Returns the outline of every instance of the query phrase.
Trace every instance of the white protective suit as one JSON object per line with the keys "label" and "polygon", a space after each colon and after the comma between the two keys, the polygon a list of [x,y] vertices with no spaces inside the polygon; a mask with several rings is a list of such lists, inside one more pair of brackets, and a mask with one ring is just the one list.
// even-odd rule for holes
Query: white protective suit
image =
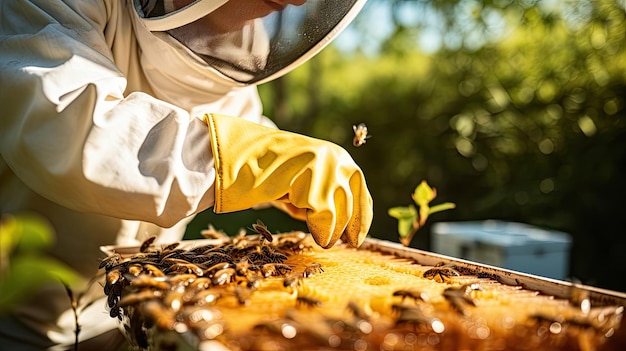
{"label": "white protective suit", "polygon": [[[75,269],[87,279],[95,274],[102,254],[98,247],[111,244],[132,245],[156,234],[159,242],[179,241],[193,215],[214,205],[216,174],[210,136],[203,114],[214,112],[238,117],[275,128],[272,122],[262,116],[262,106],[254,84],[262,81],[238,82],[213,69],[165,32],[150,32],[139,19],[132,0],[0,0],[0,152],[0,214],[34,211],[49,220],[56,231],[56,242],[50,253]],[[0,350],[38,350],[54,347],[60,349],[74,345],[74,323],[66,291],[61,284],[53,284],[43,289],[10,316],[0,316]],[[97,301],[79,316],[81,341],[118,327],[115,320],[106,313],[104,301]],[[95,284],[96,296],[102,296],[101,286]]]}

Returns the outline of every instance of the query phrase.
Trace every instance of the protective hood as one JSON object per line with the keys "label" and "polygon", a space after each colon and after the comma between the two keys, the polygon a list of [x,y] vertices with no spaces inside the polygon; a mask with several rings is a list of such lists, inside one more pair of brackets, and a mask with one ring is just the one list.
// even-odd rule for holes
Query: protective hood
{"label": "protective hood", "polygon": [[196,0],[181,8],[177,8],[176,4],[190,1],[176,0],[136,0],[135,8],[144,27],[153,32],[163,32],[168,34],[207,64],[207,68],[214,70],[220,75],[238,84],[246,85],[263,83],[280,77],[311,58],[332,41],[354,18],[364,5],[365,0]]}

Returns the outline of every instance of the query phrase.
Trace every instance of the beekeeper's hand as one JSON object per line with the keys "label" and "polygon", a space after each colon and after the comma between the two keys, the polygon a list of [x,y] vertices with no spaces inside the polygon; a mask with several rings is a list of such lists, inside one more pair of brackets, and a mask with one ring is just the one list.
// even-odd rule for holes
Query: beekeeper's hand
{"label": "beekeeper's hand", "polygon": [[318,245],[325,248],[333,246],[339,238],[356,247],[360,246],[366,236],[372,222],[372,201],[363,173],[345,149],[333,143],[293,133],[262,126],[242,119],[223,115],[210,114],[204,116],[210,131],[216,171],[214,212],[220,213],[244,210],[264,202],[273,202],[296,218],[306,220],[308,228]]}

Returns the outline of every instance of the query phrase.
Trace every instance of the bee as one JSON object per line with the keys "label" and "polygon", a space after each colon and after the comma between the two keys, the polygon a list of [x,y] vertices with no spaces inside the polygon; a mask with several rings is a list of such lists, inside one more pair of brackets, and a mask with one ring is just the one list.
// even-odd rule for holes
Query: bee
{"label": "bee", "polygon": [[262,278],[259,274],[247,274],[246,277],[247,278],[246,287],[252,290],[253,290],[257,289],[261,282]]}
{"label": "bee", "polygon": [[107,297],[107,304],[109,308],[113,308],[117,306],[120,299],[120,295],[116,294],[109,294]]}
{"label": "bee", "polygon": [[210,278],[206,277],[199,277],[194,280],[194,281],[189,283],[188,288],[188,289],[192,291],[196,290],[203,290],[208,288],[211,286],[211,282]]}
{"label": "bee", "polygon": [[321,301],[315,298],[308,296],[298,296],[296,300],[296,306],[301,307],[318,307],[322,305]]}
{"label": "bee", "polygon": [[139,264],[135,263],[128,265],[128,273],[135,277],[142,273],[143,271],[143,266]]}
{"label": "bee", "polygon": [[277,247],[280,249],[296,254],[301,254],[312,249],[312,247],[304,242],[307,236],[301,232],[294,232],[296,233],[287,234],[282,236],[278,238]]}
{"label": "bee", "polygon": [[217,230],[210,224],[209,223],[208,229],[206,229],[201,231],[201,235],[206,239],[216,239],[224,241],[229,241],[230,237],[225,233],[223,231]]}
{"label": "bee", "polygon": [[223,261],[225,262],[220,262],[213,265],[206,269],[206,272],[208,276],[211,276],[213,272],[216,272],[222,270],[222,269],[231,268],[233,267],[233,264],[229,262]]}
{"label": "bee", "polygon": [[227,283],[231,282],[234,278],[236,274],[236,272],[234,268],[226,268],[218,271],[213,275],[212,280],[213,285],[224,285]]}
{"label": "bee", "polygon": [[121,267],[119,268],[113,269],[106,273],[106,284],[109,285],[114,285],[118,283],[122,278],[123,280],[123,274],[125,273],[125,269],[124,271]]}
{"label": "bee", "polygon": [[168,273],[173,273],[171,272],[180,273],[191,273],[196,275],[197,276],[202,276],[204,273],[202,269],[198,266],[194,264],[190,263],[186,263],[178,262],[171,265],[167,268],[165,272]]}
{"label": "bee", "polygon": [[469,284],[456,288],[448,288],[444,290],[443,295],[449,303],[451,307],[462,315],[466,317],[469,313],[466,306],[476,306],[473,300],[468,293],[473,290],[481,290],[480,286],[477,284]]}
{"label": "bee", "polygon": [[125,279],[123,275],[124,275],[125,271],[124,272],[121,268],[117,268],[109,271],[106,275],[106,282],[104,288],[104,293],[108,295],[112,290],[114,286],[123,284],[123,283]]}
{"label": "bee", "polygon": [[185,274],[179,274],[171,276],[168,276],[168,282],[172,285],[180,285],[187,286],[192,283],[199,277],[192,273],[187,273]]}
{"label": "bee", "polygon": [[163,252],[171,251],[177,248],[180,244],[181,243],[176,242],[174,243],[173,243],[166,245],[163,246],[162,249]]}
{"label": "bee", "polygon": [[166,281],[161,277],[155,277],[148,275],[140,275],[134,279],[129,283],[136,288],[151,288],[159,290],[168,290],[170,287],[170,283]]}
{"label": "bee", "polygon": [[260,219],[257,219],[257,223],[252,225],[252,229],[255,233],[260,235],[260,243],[262,246],[265,241],[269,242],[273,242],[273,237],[271,233],[268,229]]}
{"label": "bee", "polygon": [[214,304],[223,296],[219,292],[211,289],[207,289],[201,291],[194,295],[190,302],[196,305],[201,306],[207,304]]}
{"label": "bee", "polygon": [[267,263],[269,264],[264,264],[261,268],[262,275],[267,278],[267,277],[274,276],[284,275],[291,271],[292,269],[291,267],[285,264],[279,263]]}
{"label": "bee", "polygon": [[208,253],[204,256],[206,256],[206,261],[204,261],[204,264],[208,266],[223,262],[225,262],[234,263],[232,258],[229,254],[223,253],[219,251],[215,251],[215,252]]}
{"label": "bee", "polygon": [[356,318],[360,320],[368,320],[370,317],[368,312],[354,301],[350,301],[347,306],[347,308],[354,316]]}
{"label": "bee", "polygon": [[182,308],[184,300],[184,295],[185,289],[175,289],[168,292],[167,293],[162,300],[164,305],[168,307],[172,310],[176,312]]}
{"label": "bee", "polygon": [[156,239],[156,236],[151,236],[143,241],[140,247],[140,252],[143,253],[147,252],[148,250],[152,245]]}
{"label": "bee", "polygon": [[302,285],[302,278],[299,274],[293,273],[294,274],[287,275],[283,280],[283,286],[286,288],[296,289]]}
{"label": "bee", "polygon": [[419,300],[423,300],[421,301],[427,302],[429,299],[428,295],[422,292],[413,290],[398,290],[393,293],[393,296],[400,296],[403,302],[405,298],[409,298],[417,302]]}
{"label": "bee", "polygon": [[445,326],[438,318],[434,317],[427,316],[419,307],[415,306],[407,308],[403,308],[399,310],[399,315],[395,322],[396,327],[403,325],[412,325],[415,327],[422,325],[428,326],[432,330],[437,333],[441,333],[445,330]]}
{"label": "bee", "polygon": [[148,273],[149,274],[155,277],[163,277],[166,275],[165,274],[161,269],[156,266],[152,264],[145,264],[143,267]]}
{"label": "bee", "polygon": [[120,307],[116,306],[112,307],[109,312],[110,317],[115,318],[117,317],[121,322],[122,320],[122,310]]}
{"label": "bee", "polygon": [[423,273],[423,278],[431,279],[439,282],[443,282],[451,277],[456,276],[460,276],[460,274],[455,268],[452,264],[439,264]]}
{"label": "bee", "polygon": [[269,263],[282,263],[288,259],[288,257],[282,253],[267,246],[262,246],[261,250],[261,254],[264,256],[265,260]]}
{"label": "bee", "polygon": [[103,259],[99,265],[99,269],[106,268],[104,269],[108,270],[117,265],[122,261],[122,257],[119,253],[115,253]]}
{"label": "bee", "polygon": [[306,278],[310,277],[318,273],[324,272],[323,268],[322,268],[320,263],[316,262],[315,262],[307,266],[303,272],[303,277]]}
{"label": "bee", "polygon": [[153,323],[162,330],[173,330],[175,326],[176,322],[176,317],[175,319],[176,312],[171,310],[158,301],[150,300],[143,304],[142,304],[144,315],[147,316],[149,321]]}
{"label": "bee", "polygon": [[353,130],[355,135],[353,139],[353,144],[355,147],[359,147],[366,143],[366,139],[370,138],[371,136],[372,135],[368,135],[368,129],[365,123],[361,123],[357,125],[353,125]]}

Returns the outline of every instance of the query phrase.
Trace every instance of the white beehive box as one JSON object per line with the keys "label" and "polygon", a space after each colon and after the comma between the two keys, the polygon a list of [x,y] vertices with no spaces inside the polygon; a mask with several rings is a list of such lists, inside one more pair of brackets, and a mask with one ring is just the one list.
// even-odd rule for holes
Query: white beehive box
{"label": "white beehive box", "polygon": [[483,221],[445,222],[436,223],[432,227],[432,251],[445,255],[461,258],[494,266],[531,274],[562,280],[568,278],[569,260],[569,254],[572,240],[568,234],[561,232],[548,230],[521,223],[492,220]]}

